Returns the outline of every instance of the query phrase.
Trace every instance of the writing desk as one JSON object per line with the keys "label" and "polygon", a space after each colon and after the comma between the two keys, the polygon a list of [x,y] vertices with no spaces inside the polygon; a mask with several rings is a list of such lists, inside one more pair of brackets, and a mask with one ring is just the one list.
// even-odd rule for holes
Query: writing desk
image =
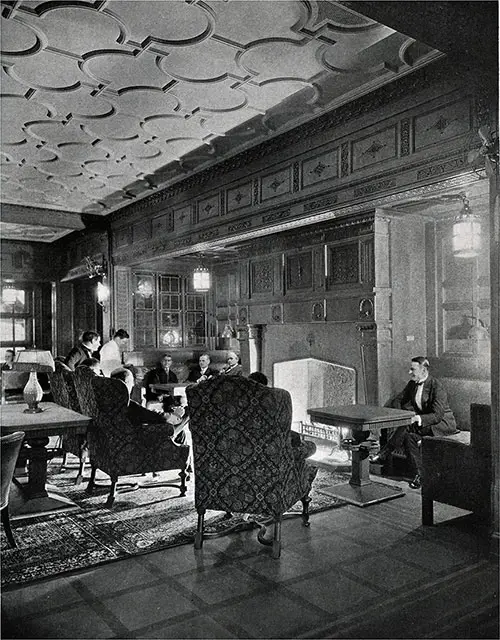
{"label": "writing desk", "polygon": [[12,519],[33,517],[45,514],[78,509],[77,505],[54,487],[47,485],[47,464],[49,457],[46,447],[49,441],[49,436],[58,436],[71,433],[86,434],[91,418],[51,402],[40,403],[41,413],[24,413],[25,404],[0,405],[1,434],[5,435],[19,431],[25,431],[25,441],[30,447],[26,449],[28,457],[28,478],[16,478],[16,482],[23,491],[12,492],[9,507]]}
{"label": "writing desk", "polygon": [[307,409],[312,421],[329,426],[347,428],[351,431],[356,444],[352,448],[352,469],[349,483],[337,485],[321,491],[361,507],[399,497],[403,497],[404,493],[401,489],[392,487],[378,482],[371,481],[369,474],[369,447],[365,442],[369,436],[371,431],[377,432],[381,429],[409,426],[414,413],[409,411],[369,405],[354,404]]}

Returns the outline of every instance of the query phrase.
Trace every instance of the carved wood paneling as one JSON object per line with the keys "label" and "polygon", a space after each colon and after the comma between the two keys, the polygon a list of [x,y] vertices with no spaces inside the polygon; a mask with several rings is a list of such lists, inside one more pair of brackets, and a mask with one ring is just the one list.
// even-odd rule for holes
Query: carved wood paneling
{"label": "carved wood paneling", "polygon": [[133,312],[132,305],[132,280],[131,269],[124,267],[114,267],[113,272],[113,325],[115,329],[122,328],[126,329],[129,333],[131,337],[130,341],[129,350],[133,350],[134,346],[133,344],[132,317]]}
{"label": "carved wood paneling", "polygon": [[312,257],[312,251],[302,252],[286,256],[285,268],[286,274],[286,289],[289,291],[311,289],[313,281],[313,273],[312,268],[313,264]]}
{"label": "carved wood paneling", "polygon": [[397,156],[397,133],[396,126],[386,128],[360,140],[356,140],[352,145],[352,166],[354,172],[368,166],[379,163]]}
{"label": "carved wood paneling", "polygon": [[358,283],[360,281],[359,264],[359,246],[357,242],[349,242],[351,243],[337,245],[329,248],[328,253],[329,258],[328,281],[329,287]]}
{"label": "carved wood paneling", "polygon": [[275,285],[274,276],[275,262],[273,258],[250,261],[250,268],[251,284],[250,295],[252,296],[256,294],[269,294],[274,292]]}
{"label": "carved wood paneling", "polygon": [[227,191],[227,212],[230,213],[252,205],[252,182],[249,181],[242,184],[237,187]]}
{"label": "carved wood paneling", "polygon": [[197,206],[197,222],[201,222],[218,217],[220,214],[220,198],[219,193],[208,198],[202,199],[198,201]]}
{"label": "carved wood paneling", "polygon": [[438,144],[462,134],[468,133],[471,129],[471,102],[469,100],[455,102],[433,110],[427,113],[416,116],[414,120],[414,146],[416,151]]}

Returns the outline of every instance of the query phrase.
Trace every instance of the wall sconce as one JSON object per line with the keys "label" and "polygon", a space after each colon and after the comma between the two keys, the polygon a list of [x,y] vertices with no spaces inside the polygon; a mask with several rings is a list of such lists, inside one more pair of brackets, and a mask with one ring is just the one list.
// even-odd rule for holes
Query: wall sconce
{"label": "wall sconce", "polygon": [[107,309],[107,304],[109,300],[110,294],[110,289],[107,284],[107,280],[106,276],[103,276],[101,281],[97,282],[97,300],[98,304],[102,307],[105,313]]}
{"label": "wall sconce", "polygon": [[460,194],[463,204],[462,210],[455,220],[453,227],[452,243],[454,256],[460,258],[469,258],[476,257],[479,252],[481,244],[481,226],[479,217],[472,213],[465,193]]}
{"label": "wall sconce", "polygon": [[209,291],[211,287],[211,278],[209,270],[207,268],[200,265],[194,269],[193,276],[193,287],[195,291],[201,293]]}
{"label": "wall sconce", "polygon": [[23,391],[23,397],[28,407],[23,413],[38,413],[44,411],[38,405],[43,397],[43,390],[37,378],[37,372],[53,372],[55,368],[54,360],[50,351],[38,349],[27,349],[18,352],[16,359],[13,365],[13,369],[19,371],[29,371],[30,373],[28,381]]}

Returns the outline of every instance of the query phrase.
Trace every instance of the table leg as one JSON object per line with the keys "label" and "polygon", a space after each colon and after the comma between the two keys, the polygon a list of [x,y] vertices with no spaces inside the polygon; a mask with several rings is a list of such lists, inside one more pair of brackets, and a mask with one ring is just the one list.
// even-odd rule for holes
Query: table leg
{"label": "table leg", "polygon": [[356,486],[363,486],[371,483],[369,476],[369,449],[366,447],[359,447],[352,450],[352,467],[350,484]]}
{"label": "table leg", "polygon": [[10,511],[11,520],[34,517],[47,514],[79,510],[78,506],[55,487],[47,485],[47,463],[49,456],[46,447],[49,442],[49,437],[27,438],[28,447],[28,471],[27,478],[21,476],[16,479],[16,485],[11,488]]}
{"label": "table leg", "polygon": [[28,460],[28,482],[25,488],[25,491],[28,499],[40,498],[47,497],[48,494],[46,488],[48,453],[46,447],[49,442],[49,437],[27,438],[30,448]]}

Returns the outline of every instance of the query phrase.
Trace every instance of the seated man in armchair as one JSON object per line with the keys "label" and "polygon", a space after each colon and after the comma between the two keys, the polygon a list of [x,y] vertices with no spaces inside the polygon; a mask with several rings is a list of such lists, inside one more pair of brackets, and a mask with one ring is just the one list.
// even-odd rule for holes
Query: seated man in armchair
{"label": "seated man in armchair", "polygon": [[393,450],[403,447],[415,473],[415,478],[408,484],[412,488],[419,489],[421,485],[421,461],[420,442],[423,436],[440,436],[453,434],[457,432],[457,428],[454,416],[449,406],[446,390],[440,381],[429,374],[429,360],[421,355],[411,359],[409,371],[410,380],[402,391],[384,406],[413,411],[415,415],[410,426],[398,427],[390,437],[385,445],[371,461],[377,464],[384,464]]}

